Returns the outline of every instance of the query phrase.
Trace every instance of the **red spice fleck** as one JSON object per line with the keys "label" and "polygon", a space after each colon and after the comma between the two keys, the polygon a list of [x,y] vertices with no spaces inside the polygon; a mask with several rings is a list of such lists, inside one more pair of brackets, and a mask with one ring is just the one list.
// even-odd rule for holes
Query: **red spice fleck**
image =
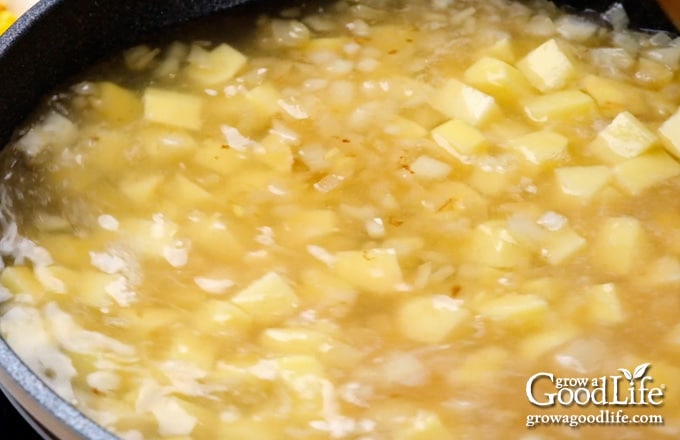
{"label": "red spice fleck", "polygon": [[403,220],[393,217],[389,217],[388,219],[388,223],[396,227],[397,227],[401,226],[404,222]]}
{"label": "red spice fleck", "polygon": [[462,289],[462,286],[458,285],[455,285],[451,287],[449,295],[452,297],[457,297],[460,293]]}
{"label": "red spice fleck", "polygon": [[437,210],[437,212],[441,212],[450,207],[453,202],[453,198],[450,198],[446,200],[445,203],[440,206]]}
{"label": "red spice fleck", "polygon": [[415,172],[411,169],[409,165],[402,165],[401,168],[405,170],[411,174],[415,174]]}

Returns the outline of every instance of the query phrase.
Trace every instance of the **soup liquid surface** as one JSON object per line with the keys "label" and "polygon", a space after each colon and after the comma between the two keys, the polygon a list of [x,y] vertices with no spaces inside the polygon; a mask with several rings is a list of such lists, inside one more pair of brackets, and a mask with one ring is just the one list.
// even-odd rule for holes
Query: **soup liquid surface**
{"label": "soup liquid surface", "polygon": [[[427,440],[432,439],[671,439],[680,437],[680,183],[679,42],[665,35],[639,35],[618,26],[613,30],[542,4],[531,6],[508,1],[366,0],[287,9],[251,23],[217,17],[208,28],[223,30],[223,38],[176,37],[174,43],[134,47],[54,95],[3,155],[3,221],[0,332],[13,348],[56,392],[122,438]],[[586,416],[621,410],[625,415],[663,417],[663,423],[570,425],[541,421],[541,415]],[[558,378],[589,378],[578,400],[605,381],[609,388],[581,405],[569,405],[570,391],[562,391],[555,406],[541,406],[560,390],[543,375],[527,390],[527,380],[540,371]],[[636,405],[611,405],[628,395],[628,378],[631,374]]]}

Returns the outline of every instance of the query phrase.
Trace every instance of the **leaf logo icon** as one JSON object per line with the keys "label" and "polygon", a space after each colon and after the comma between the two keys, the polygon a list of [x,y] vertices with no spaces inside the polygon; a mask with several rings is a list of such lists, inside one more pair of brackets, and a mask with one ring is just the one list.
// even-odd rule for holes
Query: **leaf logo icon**
{"label": "leaf logo icon", "polygon": [[633,376],[630,371],[624,368],[621,368],[617,370],[620,371],[626,378],[627,379],[632,382],[633,380]]}
{"label": "leaf logo icon", "polygon": [[641,379],[645,374],[650,365],[650,363],[645,363],[636,367],[632,376],[632,377],[631,381],[635,379]]}

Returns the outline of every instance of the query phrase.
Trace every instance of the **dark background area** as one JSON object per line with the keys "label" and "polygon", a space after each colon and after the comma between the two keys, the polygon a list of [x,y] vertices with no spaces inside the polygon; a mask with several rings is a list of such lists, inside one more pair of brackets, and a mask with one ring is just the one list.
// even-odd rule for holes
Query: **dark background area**
{"label": "dark background area", "polygon": [[6,432],[11,433],[12,438],[24,440],[39,440],[41,437],[35,433],[28,423],[26,423],[22,417],[14,408],[6,398],[5,395],[0,392],[0,425],[5,433]]}

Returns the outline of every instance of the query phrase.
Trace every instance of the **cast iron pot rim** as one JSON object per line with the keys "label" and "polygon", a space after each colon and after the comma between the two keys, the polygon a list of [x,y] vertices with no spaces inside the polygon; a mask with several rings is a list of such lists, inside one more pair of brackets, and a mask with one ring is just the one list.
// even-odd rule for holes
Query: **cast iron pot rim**
{"label": "cast iron pot rim", "polygon": [[[32,399],[67,428],[73,431],[74,435],[87,439],[98,440],[117,440],[116,436],[92,420],[56,393],[35,373],[28,366],[11,348],[4,338],[0,337],[0,368]],[[5,57],[5,53],[18,41],[33,28],[35,23],[45,16],[53,9],[64,3],[64,0],[41,0],[18,19],[2,36],[3,42],[0,46],[0,61]],[[22,406],[22,400],[11,395],[10,389],[4,389],[10,398],[16,398],[16,404]],[[30,416],[31,412],[29,408],[24,408]]]}
{"label": "cast iron pot rim", "polygon": [[[0,337],[0,367],[28,396],[76,435],[83,438],[95,440],[116,440],[117,437],[92,420],[61,397],[54,391],[35,373],[28,366],[10,347],[4,338]],[[41,0],[19,18],[2,36],[3,41],[0,45],[0,62],[4,59],[9,49],[26,34],[30,33],[35,24],[54,9],[64,2],[60,0]],[[10,389],[3,389],[12,399]],[[22,406],[22,400],[17,398],[16,404]],[[32,413],[29,408],[24,408],[28,414]]]}
{"label": "cast iron pot rim", "polygon": [[[35,418],[30,422],[36,422],[49,432],[51,427],[68,438],[79,438],[97,440],[115,440],[119,438],[95,422],[49,387],[12,349],[4,338],[0,337],[0,390],[4,392],[10,400],[20,407],[30,416]],[[69,0],[41,0],[19,18],[0,38],[0,62],[11,62],[13,50],[30,39],[40,23],[46,20],[57,11],[68,10]],[[206,1],[205,4],[220,4],[212,12],[230,8],[249,1],[250,0],[223,0],[216,2]],[[202,14],[197,14],[173,17],[165,26],[196,18]],[[154,26],[140,27],[140,35],[156,30]]]}

